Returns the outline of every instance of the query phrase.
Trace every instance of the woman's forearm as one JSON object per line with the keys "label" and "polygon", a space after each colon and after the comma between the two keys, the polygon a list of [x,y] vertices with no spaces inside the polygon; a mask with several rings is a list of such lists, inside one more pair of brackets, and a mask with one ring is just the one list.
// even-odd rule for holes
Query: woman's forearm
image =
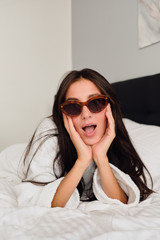
{"label": "woman's forearm", "polygon": [[80,181],[87,167],[86,166],[86,165],[81,162],[82,161],[77,160],[74,165],[70,171],[64,178],[61,182],[59,186],[58,187],[51,204],[51,207],[64,207],[73,193]]}
{"label": "woman's forearm", "polygon": [[113,199],[117,199],[126,204],[127,202],[127,197],[126,195],[120,186],[118,182],[113,173],[109,164],[108,158],[107,157],[102,161],[98,163],[100,164],[97,165],[99,172],[101,180],[101,182],[103,190],[107,196]]}

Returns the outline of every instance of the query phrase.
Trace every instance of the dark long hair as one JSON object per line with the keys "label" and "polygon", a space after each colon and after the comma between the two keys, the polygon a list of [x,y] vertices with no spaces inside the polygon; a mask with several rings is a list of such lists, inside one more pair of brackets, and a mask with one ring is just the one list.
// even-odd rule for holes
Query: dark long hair
{"label": "dark long hair", "polygon": [[[89,80],[95,84],[102,94],[109,96],[112,111],[115,122],[115,126],[116,136],[111,145],[108,151],[108,156],[110,164],[111,163],[130,176],[139,189],[140,191],[140,199],[141,201],[147,198],[153,191],[147,187],[147,183],[146,179],[145,172],[149,175],[153,185],[153,182],[150,174],[133,146],[123,122],[121,112],[119,101],[113,89],[109,83],[102,75],[95,71],[90,69],[84,69],[79,71],[72,71],[66,75],[60,85],[56,95],[55,96],[53,108],[51,117],[57,128],[56,134],[58,141],[58,149],[57,154],[53,162],[53,169],[55,173],[55,164],[57,161],[61,171],[59,177],[63,176],[70,171],[74,164],[77,158],[77,153],[75,148],[72,142],[66,129],[65,129],[61,110],[60,109],[60,104],[65,101],[66,93],[71,84],[83,78]],[[78,189],[81,195],[84,189],[83,177],[78,186]],[[33,142],[33,138],[29,145],[25,159]],[[52,137],[48,135],[46,138]]]}

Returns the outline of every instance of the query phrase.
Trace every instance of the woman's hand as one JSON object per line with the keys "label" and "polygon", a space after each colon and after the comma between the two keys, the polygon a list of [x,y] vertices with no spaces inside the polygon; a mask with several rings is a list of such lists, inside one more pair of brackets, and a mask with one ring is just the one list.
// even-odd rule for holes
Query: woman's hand
{"label": "woman's hand", "polygon": [[85,171],[88,167],[90,164],[92,160],[92,149],[83,142],[80,136],[76,130],[73,124],[71,117],[67,116],[63,113],[64,124],[66,129],[69,134],[72,141],[77,151],[78,158],[74,165],[63,179],[59,185],[53,198],[51,205],[51,207],[64,207],[77,187]]}
{"label": "woman's hand", "polygon": [[86,164],[86,169],[89,166],[92,160],[92,148],[84,143],[82,139],[76,130],[73,124],[72,119],[72,118],[64,114],[63,113],[64,124],[66,129],[69,134],[72,141],[75,147],[77,152],[78,158],[77,160],[79,160],[83,163]]}
{"label": "woman's hand", "polygon": [[115,132],[115,122],[112,113],[111,108],[109,103],[107,106],[106,114],[107,122],[107,127],[103,137],[102,138],[99,142],[92,146],[93,158],[97,165],[98,161],[101,161],[101,159],[106,159],[106,155],[110,146],[116,135]]}
{"label": "woman's hand", "polygon": [[107,156],[107,152],[116,135],[115,132],[115,122],[112,113],[111,108],[109,103],[107,106],[106,117],[108,121],[108,125],[106,129],[106,131],[104,135],[100,141],[94,145],[92,147],[93,158],[97,166],[100,176],[102,188],[105,194],[109,197],[113,199],[118,199],[122,202],[126,204],[127,203],[127,199],[126,195],[120,186],[115,177],[109,164],[109,160]]}

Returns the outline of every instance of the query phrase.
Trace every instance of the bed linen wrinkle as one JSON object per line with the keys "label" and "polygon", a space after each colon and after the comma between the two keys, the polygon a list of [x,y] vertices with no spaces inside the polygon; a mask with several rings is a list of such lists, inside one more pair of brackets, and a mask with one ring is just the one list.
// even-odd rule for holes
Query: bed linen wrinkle
{"label": "bed linen wrinkle", "polygon": [[[77,240],[116,240],[143,240],[160,240],[160,150],[159,146],[160,140],[160,127],[142,125],[126,119],[124,122],[131,135],[132,140],[136,147],[139,146],[138,150],[142,159],[147,165],[151,171],[153,176],[155,193],[151,194],[145,201],[139,203],[136,197],[138,193],[136,188],[127,178],[128,186],[132,187],[125,190],[128,191],[132,189],[136,200],[127,205],[114,201],[109,200],[103,193],[99,179],[98,170],[94,174],[94,191],[97,192],[98,199],[92,202],[81,202],[78,191],[76,190],[65,208],[50,208],[50,202],[57,187],[62,179],[59,179],[45,186],[39,186],[29,183],[22,183],[20,178],[17,174],[17,170],[19,163],[20,157],[27,144],[18,144],[11,146],[4,151],[0,153],[0,240],[29,240],[27,239],[38,240],[42,239],[49,240],[53,239],[60,240],[68,240],[72,239]],[[112,166],[113,170],[119,180],[120,184],[123,184],[124,178],[126,182],[126,175],[119,172],[116,168]],[[42,176],[48,176],[42,172]],[[148,139],[149,135],[150,141]]]}

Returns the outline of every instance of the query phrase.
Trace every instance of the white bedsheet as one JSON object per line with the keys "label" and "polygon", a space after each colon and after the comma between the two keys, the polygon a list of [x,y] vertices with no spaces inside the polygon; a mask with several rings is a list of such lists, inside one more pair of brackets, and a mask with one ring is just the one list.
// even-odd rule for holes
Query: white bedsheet
{"label": "white bedsheet", "polygon": [[[160,240],[160,176],[158,175],[160,171],[156,170],[154,177],[154,187],[155,193],[151,195],[148,199],[138,204],[129,206],[123,204],[103,203],[100,201],[94,201],[89,203],[85,202],[78,204],[77,209],[63,208],[52,208],[40,206],[39,198],[45,188],[35,186],[29,183],[25,189],[25,193],[22,198],[27,197],[28,205],[19,204],[18,201],[21,201],[20,191],[21,185],[21,180],[17,174],[17,170],[19,161],[19,157],[23,150],[25,145],[21,144],[19,145],[12,146],[6,151],[0,153],[0,240],[41,240],[39,239],[48,240],[54,239],[57,240],[118,240]],[[156,152],[156,157],[160,162],[160,154]],[[29,194],[34,190],[36,194],[32,195]],[[153,152],[152,157],[156,159]],[[149,132],[147,127],[147,129],[147,135]],[[143,130],[138,126],[141,131]],[[158,136],[156,140],[157,143]]]}
{"label": "white bedsheet", "polygon": [[[155,189],[157,192],[153,194],[146,200],[135,206],[127,207],[126,205],[106,204],[99,201],[80,203],[77,209],[57,208],[52,209],[47,207],[35,206],[34,203],[36,199],[28,199],[29,206],[24,206],[18,207],[17,196],[17,191],[14,190],[21,184],[19,179],[12,180],[3,176],[0,180],[0,239],[3,240],[26,240],[30,239],[35,240],[43,239],[47,240],[51,239],[55,239],[59,240],[63,239],[76,240],[100,240],[107,239],[138,240],[149,239],[160,240],[160,181],[156,181]],[[28,186],[28,192],[26,192],[26,196],[33,191],[32,187],[35,188],[35,186],[29,183]],[[38,187],[37,192],[43,192]],[[38,203],[38,194],[35,194]]]}
{"label": "white bedsheet", "polygon": [[155,193],[145,201],[135,206],[128,208],[124,206],[104,204],[99,201],[96,201],[88,203],[81,203],[77,209],[57,208],[49,208],[37,206],[25,207],[16,207],[16,199],[12,191],[15,185],[8,181],[1,182],[0,191],[6,194],[0,196],[0,240],[8,240],[12,239],[21,240],[57,239],[57,240],[64,239],[86,240],[101,239],[120,239],[127,240],[134,239],[138,240],[149,239],[160,240],[160,193]]}

